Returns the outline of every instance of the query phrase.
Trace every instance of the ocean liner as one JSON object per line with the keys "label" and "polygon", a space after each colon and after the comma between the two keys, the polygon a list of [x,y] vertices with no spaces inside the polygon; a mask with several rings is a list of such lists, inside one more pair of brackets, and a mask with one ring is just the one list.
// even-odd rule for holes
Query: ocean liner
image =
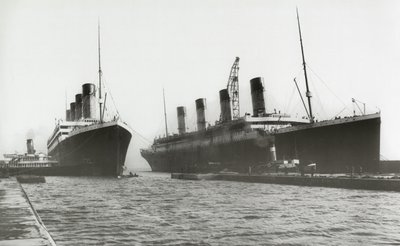
{"label": "ocean liner", "polygon": [[[102,74],[100,58],[100,27],[98,33],[98,43],[99,67],[98,71],[99,83],[97,90],[95,84],[87,83],[82,85],[82,93],[76,94],[75,98],[75,102],[70,103],[70,109],[66,110],[66,119],[58,121],[54,130],[47,143],[49,154],[58,161],[58,165],[53,169],[52,175],[81,175],[116,176],[122,175],[127,151],[132,135],[131,130],[127,124],[120,119],[119,115],[114,116],[109,120],[105,120],[104,116],[106,108],[107,93],[106,92],[103,105],[102,95]],[[99,113],[96,112],[99,107]]]}
{"label": "ocean liner", "polygon": [[334,119],[317,122],[312,113],[311,100],[311,94],[308,87],[308,80],[299,19],[297,19],[299,32],[308,106],[308,108],[302,96],[301,98],[308,117],[298,118],[279,112],[266,112],[264,96],[264,85],[263,78],[259,77],[250,80],[251,93],[253,110],[252,114],[239,115],[239,86],[238,82],[239,58],[236,58],[231,70],[227,87],[219,92],[221,113],[219,122],[212,126],[206,126],[205,112],[206,108],[206,101],[203,97],[195,101],[197,117],[197,131],[191,132],[186,132],[186,108],[181,106],[177,108],[179,134],[169,135],[166,129],[166,137],[156,139],[150,148],[141,150],[141,154],[147,161],[151,167],[152,171],[173,172],[203,172],[227,170],[242,172],[247,172],[249,168],[268,164],[277,160],[297,160],[300,166],[305,166],[312,163],[317,163],[317,171],[324,173],[336,173],[348,171],[352,168],[357,167],[369,172],[378,172],[380,153],[380,112],[369,114],[363,113],[342,118],[336,117]]}

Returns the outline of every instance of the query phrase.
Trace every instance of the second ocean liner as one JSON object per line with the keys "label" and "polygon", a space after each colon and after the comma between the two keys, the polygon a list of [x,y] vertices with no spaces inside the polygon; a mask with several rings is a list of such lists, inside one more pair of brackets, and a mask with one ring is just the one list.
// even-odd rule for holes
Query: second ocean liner
{"label": "second ocean liner", "polygon": [[175,172],[203,172],[227,170],[245,172],[251,167],[256,167],[280,160],[298,160],[300,167],[317,162],[318,172],[332,173],[345,172],[355,167],[370,172],[378,172],[380,153],[380,113],[356,115],[317,122],[312,114],[311,99],[308,83],[306,66],[301,35],[300,23],[298,18],[298,25],[303,62],[303,67],[306,86],[306,96],[308,100],[308,107],[302,98],[307,117],[297,118],[278,112],[267,112],[265,107],[263,78],[259,77],[250,80],[251,93],[253,110],[252,114],[240,115],[239,109],[238,58],[234,62],[230,74],[227,87],[219,92],[221,113],[219,122],[213,126],[206,126],[205,112],[206,106],[206,100],[202,98],[196,100],[197,126],[197,132],[186,132],[186,107],[177,107],[179,134],[170,135],[166,131],[166,137],[156,139],[150,148],[141,150],[141,154],[151,166],[152,171]]}

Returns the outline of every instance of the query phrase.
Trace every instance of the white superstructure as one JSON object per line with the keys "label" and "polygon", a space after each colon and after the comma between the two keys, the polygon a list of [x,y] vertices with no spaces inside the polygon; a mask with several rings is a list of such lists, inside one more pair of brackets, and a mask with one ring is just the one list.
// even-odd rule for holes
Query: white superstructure
{"label": "white superstructure", "polygon": [[57,124],[53,132],[53,133],[50,137],[47,142],[48,152],[50,153],[60,142],[69,137],[70,133],[75,130],[91,125],[98,123],[98,120],[84,119],[85,120],[75,121],[64,121],[60,120]]}

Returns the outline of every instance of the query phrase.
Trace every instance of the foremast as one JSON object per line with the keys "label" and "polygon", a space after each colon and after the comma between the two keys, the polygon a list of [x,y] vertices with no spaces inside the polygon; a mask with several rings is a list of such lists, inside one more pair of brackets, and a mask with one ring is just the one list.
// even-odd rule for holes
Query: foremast
{"label": "foremast", "polygon": [[164,111],[164,115],[165,127],[166,137],[168,137],[168,132],[167,117],[166,109],[165,96],[165,92],[163,87],[163,97]]}
{"label": "foremast", "polygon": [[311,98],[312,97],[311,93],[309,89],[307,73],[306,66],[304,51],[302,39],[300,23],[298,11],[298,8],[296,8],[296,10],[298,26],[300,41],[302,57],[303,67],[305,80],[306,86],[306,96],[308,100],[309,111],[310,115],[309,114],[310,119],[310,123],[312,123],[314,122],[314,118],[312,113]]}
{"label": "foremast", "polygon": [[102,93],[101,91],[102,85],[101,81],[102,77],[101,60],[101,56],[100,39],[100,24],[98,21],[98,64],[99,66],[98,70],[99,94],[99,99],[100,117],[100,123],[104,122],[103,121],[102,98]]}

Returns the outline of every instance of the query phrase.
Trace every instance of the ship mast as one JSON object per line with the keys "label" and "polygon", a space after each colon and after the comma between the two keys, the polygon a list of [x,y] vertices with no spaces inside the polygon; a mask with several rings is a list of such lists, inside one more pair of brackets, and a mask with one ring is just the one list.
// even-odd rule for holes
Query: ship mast
{"label": "ship mast", "polygon": [[166,106],[165,100],[165,96],[164,87],[163,90],[163,96],[164,112],[165,128],[166,133],[166,137],[168,137],[168,132],[167,121]]}
{"label": "ship mast", "polygon": [[100,42],[100,25],[98,21],[98,62],[99,68],[98,72],[99,80],[99,99],[100,117],[100,121],[102,124],[103,120],[103,116],[102,103],[101,82],[102,74],[101,65]]}
{"label": "ship mast", "polygon": [[312,96],[310,90],[309,90],[307,73],[304,52],[303,44],[302,40],[301,29],[300,24],[298,10],[296,6],[296,8],[297,18],[299,34],[301,47],[302,57],[304,74],[305,78],[306,88],[306,96],[308,100],[309,109],[310,117],[310,122],[312,123],[314,122],[313,113],[312,115],[311,98]]}

